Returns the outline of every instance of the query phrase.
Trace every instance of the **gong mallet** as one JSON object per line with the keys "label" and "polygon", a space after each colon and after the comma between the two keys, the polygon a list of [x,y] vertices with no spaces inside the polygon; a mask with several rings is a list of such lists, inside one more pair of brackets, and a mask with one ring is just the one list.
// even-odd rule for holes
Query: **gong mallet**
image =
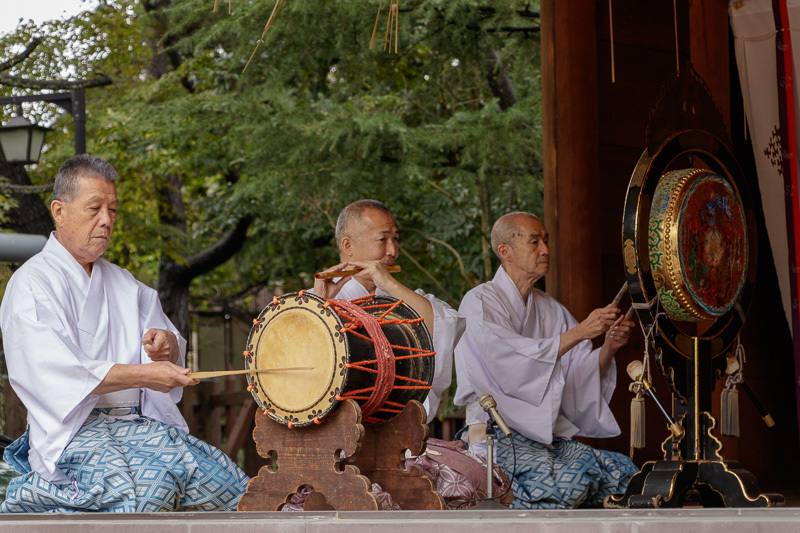
{"label": "gong mallet", "polygon": [[[767,427],[772,427],[775,425],[775,421],[768,411],[759,400],[747,383],[742,379],[738,384],[745,392],[759,413]],[[731,376],[740,371],[740,363],[733,357],[727,357],[726,374],[731,375]]]}
{"label": "gong mallet", "polygon": [[301,370],[312,370],[316,367],[287,367],[283,368],[261,369],[246,369],[222,371],[209,371],[191,372],[186,376],[193,379],[202,379],[234,375],[261,373],[270,373]]}
{"label": "gong mallet", "polygon": [[682,426],[676,423],[655,394],[655,390],[644,375],[644,366],[642,361],[635,360],[630,363],[626,369],[629,376],[633,381],[641,381],[644,389],[648,395],[653,401],[664,418],[667,422],[673,437],[677,439],[683,436],[685,432]]}
{"label": "gong mallet", "polygon": [[[348,270],[329,272],[320,272],[315,274],[315,279],[330,279],[348,276],[352,276],[358,274],[362,269],[351,269],[353,270]],[[396,273],[401,271],[401,267],[398,265],[390,265],[385,267],[389,273]]]}
{"label": "gong mallet", "polygon": [[628,288],[627,280],[622,286],[613,300],[611,304],[614,307],[619,307],[619,305],[626,293]]}
{"label": "gong mallet", "polygon": [[628,321],[632,320],[633,315],[634,317],[635,310],[633,306],[631,306],[626,313],[624,318],[623,321]]}

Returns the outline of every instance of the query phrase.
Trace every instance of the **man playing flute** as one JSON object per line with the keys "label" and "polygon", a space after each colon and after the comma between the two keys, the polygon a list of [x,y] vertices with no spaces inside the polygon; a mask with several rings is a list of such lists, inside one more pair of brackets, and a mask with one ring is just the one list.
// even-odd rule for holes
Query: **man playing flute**
{"label": "man playing flute", "polygon": [[191,436],[177,406],[183,387],[197,384],[184,367],[186,342],[163,312],[156,291],[139,282],[128,272],[102,258],[112,233],[118,206],[115,168],[100,158],[83,153],[63,163],[56,176],[51,209],[56,228],[41,252],[22,265],[9,280],[0,310],[0,323],[10,383],[28,411],[28,430],[5,450],[4,459],[21,475],[10,482],[1,512],[67,512],[90,511],[128,512],[234,510],[249,479],[224,453]]}
{"label": "man playing flute", "polygon": [[[516,449],[516,474],[512,482],[515,508],[565,508],[600,505],[605,495],[621,493],[637,469],[627,456],[617,453],[594,449],[572,438],[578,436],[599,438],[616,436],[621,432],[608,405],[616,383],[615,352],[628,342],[633,323],[619,316],[619,309],[611,306],[594,310],[581,324],[556,300],[534,287],[535,282],[547,274],[549,267],[548,233],[542,221],[532,214],[517,212],[499,218],[491,231],[491,245],[502,263],[493,279],[469,291],[463,299],[459,311],[466,317],[467,328],[455,352],[457,379],[456,405],[466,405],[467,440],[471,451],[486,455],[485,427],[488,416],[477,403],[482,394],[491,394],[496,401],[498,410],[512,430]],[[514,456],[509,438],[496,438],[496,460],[511,476],[514,469]],[[605,341],[600,348],[593,350],[591,340],[605,334]]]}
{"label": "man playing flute", "polygon": [[420,290],[413,291],[402,284],[387,271],[387,267],[394,265],[399,253],[399,232],[392,214],[384,204],[375,200],[363,199],[350,204],[342,210],[338,217],[335,235],[341,263],[330,268],[324,272],[334,272],[355,268],[360,270],[357,274],[337,279],[316,279],[314,289],[315,294],[327,299],[335,298],[351,300],[373,294],[393,297],[402,300],[421,316],[431,335],[435,353],[435,367],[432,389],[424,403],[430,421],[436,416],[442,392],[449,387],[452,378],[453,350],[464,330],[465,324],[464,318],[446,303]]}

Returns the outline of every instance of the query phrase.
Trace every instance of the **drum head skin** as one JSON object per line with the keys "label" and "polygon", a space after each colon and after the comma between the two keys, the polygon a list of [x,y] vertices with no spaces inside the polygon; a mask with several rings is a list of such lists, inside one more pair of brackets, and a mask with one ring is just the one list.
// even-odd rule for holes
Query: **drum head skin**
{"label": "drum head skin", "polygon": [[748,254],[747,227],[741,202],[735,190],[724,177],[702,169],[682,169],[665,174],[661,179],[654,194],[649,227],[649,240],[650,263],[661,303],[669,316],[675,320],[694,321],[715,319],[730,311],[738,300],[746,279]]}
{"label": "drum head skin", "polygon": [[[312,424],[315,416],[321,418],[336,401],[334,397],[342,388],[345,376],[336,368],[345,361],[348,348],[346,336],[338,333],[342,326],[341,321],[333,308],[324,306],[326,300],[304,292],[302,296],[298,294],[287,295],[264,309],[251,330],[248,345],[247,368],[276,369],[275,373],[260,373],[247,376],[251,391],[258,404],[272,418],[286,425],[290,420],[296,425]],[[281,371],[280,368],[311,367],[310,369]]]}

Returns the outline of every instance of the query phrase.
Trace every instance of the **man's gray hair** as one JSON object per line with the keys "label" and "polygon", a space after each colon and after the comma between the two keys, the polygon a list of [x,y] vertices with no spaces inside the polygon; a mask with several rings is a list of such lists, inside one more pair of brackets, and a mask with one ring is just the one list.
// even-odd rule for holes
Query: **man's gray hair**
{"label": "man's gray hair", "polygon": [[385,204],[376,200],[370,199],[362,199],[354,202],[345,207],[340,213],[337,220],[335,236],[337,247],[341,253],[341,241],[346,236],[353,237],[352,233],[356,225],[361,219],[363,212],[370,209],[380,211],[392,216],[391,212]]}
{"label": "man's gray hair", "polygon": [[79,184],[79,179],[83,177],[96,177],[108,182],[117,182],[118,174],[111,164],[99,157],[88,154],[80,154],[69,159],[62,164],[58,171],[55,179],[53,195],[52,199],[67,203],[71,203],[78,194]]}
{"label": "man's gray hair", "polygon": [[500,217],[493,225],[491,233],[491,245],[495,254],[500,257],[498,249],[501,244],[506,244],[514,247],[514,240],[518,233],[519,227],[517,223],[517,219],[522,216],[531,217],[535,219],[540,220],[537,216],[531,213],[520,211],[508,213]]}

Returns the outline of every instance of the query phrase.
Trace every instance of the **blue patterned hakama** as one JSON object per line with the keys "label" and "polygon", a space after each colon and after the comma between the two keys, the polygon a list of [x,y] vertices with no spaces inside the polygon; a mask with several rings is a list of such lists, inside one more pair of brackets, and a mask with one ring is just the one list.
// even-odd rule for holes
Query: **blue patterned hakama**
{"label": "blue patterned hakama", "polygon": [[27,432],[6,449],[4,459],[22,475],[12,480],[8,487],[5,501],[0,506],[0,512],[88,512],[95,511],[118,512],[211,511],[235,510],[241,495],[245,492],[249,478],[221,451],[177,429],[149,417],[128,415],[125,419],[117,419],[101,414],[96,408],[67,447],[57,464],[71,482],[64,484],[50,482],[31,470],[27,460],[29,445]]}
{"label": "blue patterned hakama", "polygon": [[556,439],[551,446],[546,446],[512,430],[516,452],[516,472],[514,472],[514,456],[510,440],[502,435],[495,442],[495,459],[512,478],[512,488],[515,498],[510,507],[529,509],[566,509],[580,507],[600,507],[606,495],[624,493],[630,478],[639,470],[628,457],[620,453],[595,449],[577,440]]}

